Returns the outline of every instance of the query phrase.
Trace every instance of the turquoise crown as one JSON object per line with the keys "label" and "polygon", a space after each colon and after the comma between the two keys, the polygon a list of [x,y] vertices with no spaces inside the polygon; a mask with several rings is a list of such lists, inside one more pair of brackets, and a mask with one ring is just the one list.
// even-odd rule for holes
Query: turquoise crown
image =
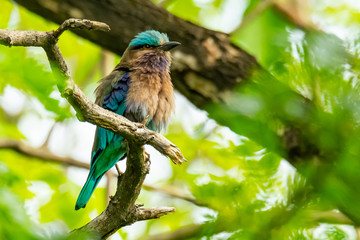
{"label": "turquoise crown", "polygon": [[144,45],[148,44],[153,46],[157,46],[169,41],[169,39],[166,33],[160,33],[159,31],[153,30],[148,30],[137,34],[131,41],[129,45],[131,47]]}

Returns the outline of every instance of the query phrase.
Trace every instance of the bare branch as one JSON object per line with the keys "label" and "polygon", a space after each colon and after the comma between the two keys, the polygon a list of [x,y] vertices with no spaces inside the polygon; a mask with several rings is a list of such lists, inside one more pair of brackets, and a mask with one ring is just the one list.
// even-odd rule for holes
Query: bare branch
{"label": "bare branch", "polygon": [[46,45],[49,38],[50,34],[46,32],[32,31],[20,31],[8,30],[0,29],[0,44],[11,47],[12,46],[36,46],[40,47]]}
{"label": "bare branch", "polygon": [[54,154],[48,150],[49,149],[44,147],[40,148],[36,148],[22,142],[10,139],[5,140],[1,138],[0,143],[0,149],[12,149],[16,151],[17,152],[29,157],[33,157],[41,160],[46,161],[62,164],[66,166],[72,166],[89,169],[90,168],[89,164],[79,161],[69,157],[62,157]]}
{"label": "bare branch", "polygon": [[58,122],[55,122],[50,129],[44,142],[42,145],[42,147],[47,147],[49,143],[49,142],[54,130],[57,123]]}
{"label": "bare branch", "polygon": [[156,208],[138,208],[137,211],[137,221],[152,219],[160,218],[160,217],[170,213],[172,213],[176,211],[175,208],[171,207],[160,207]]}
{"label": "bare branch", "polygon": [[58,38],[59,38],[62,33],[66,30],[71,29],[77,29],[75,28],[90,30],[109,31],[110,31],[110,27],[106,24],[102,22],[92,21],[85,19],[77,19],[71,18],[64,21],[57,30],[54,31],[53,36],[53,37]]}

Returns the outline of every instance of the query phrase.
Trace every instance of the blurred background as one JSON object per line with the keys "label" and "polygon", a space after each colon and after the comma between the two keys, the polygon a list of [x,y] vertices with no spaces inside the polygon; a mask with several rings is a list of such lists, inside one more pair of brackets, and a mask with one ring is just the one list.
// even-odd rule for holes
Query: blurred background
{"label": "blurred background", "polygon": [[[176,212],[160,219],[141,222],[120,229],[111,239],[210,239],[214,240],[241,239],[359,239],[360,198],[359,183],[360,178],[359,115],[360,0],[156,0],[155,4],[163,7],[175,15],[207,28],[228,33],[234,44],[256,57],[259,63],[277,79],[278,83],[312,102],[317,108],[308,115],[296,97],[288,102],[282,115],[272,118],[283,99],[264,94],[276,90],[276,84],[250,85],[239,89],[229,110],[209,107],[212,116],[222,115],[229,121],[221,121],[222,125],[211,119],[206,111],[198,109],[180,94],[176,92],[176,110],[165,136],[180,148],[188,162],[181,166],[174,166],[171,161],[150,147],[146,148],[151,156],[151,168],[138,201],[147,207],[164,206],[176,207]],[[39,48],[4,47],[0,45],[0,239],[59,239],[70,230],[83,226],[105,209],[109,196],[114,193],[116,186],[116,170],[103,179],[86,208],[79,211],[74,210],[75,201],[89,171],[83,163],[89,163],[95,126],[76,120],[74,111],[58,92],[45,53]],[[119,61],[119,57],[68,31],[61,36],[59,46],[69,67],[72,77],[90,99],[94,100],[93,92],[99,79],[110,72]],[[50,31],[58,26],[8,0],[0,0],[0,29]],[[318,154],[305,155],[306,159],[288,162],[287,155],[276,149],[277,137],[258,127],[265,123],[278,135],[285,131],[283,122],[291,122],[312,145]],[[251,133],[246,129],[258,129],[257,133]],[[318,158],[327,159],[325,164]],[[119,164],[123,171],[124,161]]]}

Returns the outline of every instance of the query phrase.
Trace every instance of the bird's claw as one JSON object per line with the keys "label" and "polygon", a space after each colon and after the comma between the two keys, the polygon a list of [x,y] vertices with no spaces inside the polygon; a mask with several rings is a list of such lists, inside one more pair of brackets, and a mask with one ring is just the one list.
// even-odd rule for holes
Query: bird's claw
{"label": "bird's claw", "polygon": [[144,152],[145,162],[148,162],[149,166],[151,163],[150,158],[150,154],[145,151]]}
{"label": "bird's claw", "polygon": [[145,151],[144,152],[144,156],[146,173],[148,174],[150,170],[151,161],[150,160],[150,154]]}
{"label": "bird's claw", "polygon": [[149,119],[149,115],[147,115],[142,122],[141,122],[144,127],[146,127],[146,125]]}

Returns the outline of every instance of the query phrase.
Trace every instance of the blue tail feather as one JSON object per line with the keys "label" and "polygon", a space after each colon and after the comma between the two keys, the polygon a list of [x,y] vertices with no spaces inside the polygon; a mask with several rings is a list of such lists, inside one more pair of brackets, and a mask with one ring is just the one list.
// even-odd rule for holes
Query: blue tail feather
{"label": "blue tail feather", "polygon": [[114,135],[111,142],[108,144],[104,150],[98,149],[93,155],[89,174],[85,184],[82,189],[80,193],[76,203],[75,210],[82,208],[84,208],[104,174],[115,165],[117,161],[121,159],[126,153],[126,147],[123,143],[123,137],[118,135]]}
{"label": "blue tail feather", "polygon": [[79,210],[80,208],[84,208],[89,200],[96,187],[101,179],[103,175],[103,174],[100,176],[96,178],[95,179],[94,172],[95,171],[90,171],[90,172],[85,184],[82,189],[79,195],[75,206],[75,210]]}

